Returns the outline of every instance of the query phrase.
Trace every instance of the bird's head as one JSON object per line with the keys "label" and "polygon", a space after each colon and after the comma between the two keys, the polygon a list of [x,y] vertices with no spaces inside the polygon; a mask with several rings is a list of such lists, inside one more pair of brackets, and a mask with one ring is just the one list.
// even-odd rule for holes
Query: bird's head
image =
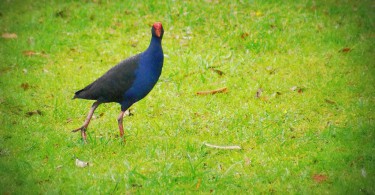
{"label": "bird's head", "polygon": [[153,36],[155,36],[159,38],[162,38],[164,33],[164,30],[162,26],[161,22],[157,22],[153,24],[152,28],[152,32]]}

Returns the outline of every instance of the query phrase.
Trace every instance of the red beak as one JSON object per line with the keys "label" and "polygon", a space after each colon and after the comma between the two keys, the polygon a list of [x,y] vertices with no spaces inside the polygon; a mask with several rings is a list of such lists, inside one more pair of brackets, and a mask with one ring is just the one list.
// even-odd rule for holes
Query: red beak
{"label": "red beak", "polygon": [[155,33],[157,37],[160,37],[161,35],[161,29],[155,29]]}
{"label": "red beak", "polygon": [[161,23],[160,22],[156,22],[155,24],[154,22],[153,28],[155,29],[155,33],[157,37],[161,37],[162,31],[163,28]]}

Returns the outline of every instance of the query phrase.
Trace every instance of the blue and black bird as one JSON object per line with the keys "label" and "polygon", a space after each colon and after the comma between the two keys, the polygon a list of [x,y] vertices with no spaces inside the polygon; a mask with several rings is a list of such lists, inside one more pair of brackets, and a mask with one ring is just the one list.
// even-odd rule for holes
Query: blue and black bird
{"label": "blue and black bird", "polygon": [[84,123],[80,128],[73,130],[73,132],[81,131],[82,138],[86,142],[86,130],[96,108],[103,103],[116,102],[121,105],[121,112],[117,119],[121,138],[124,134],[123,125],[123,117],[126,110],[132,105],[146,96],[153,88],[161,75],[164,59],[161,41],[163,37],[164,31],[161,22],[157,22],[153,24],[151,31],[152,33],[151,41],[149,47],[143,52],[127,59],[121,62],[112,68],[102,76],[84,88],[76,92],[74,98],[86,99],[95,101],[92,106]]}

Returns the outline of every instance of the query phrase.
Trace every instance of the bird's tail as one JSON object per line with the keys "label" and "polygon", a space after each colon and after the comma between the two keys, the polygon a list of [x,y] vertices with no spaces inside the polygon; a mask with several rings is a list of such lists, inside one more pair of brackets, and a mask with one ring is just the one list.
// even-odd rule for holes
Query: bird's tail
{"label": "bird's tail", "polygon": [[76,92],[75,93],[74,97],[72,99],[80,98],[80,93],[84,91],[84,89],[82,89]]}

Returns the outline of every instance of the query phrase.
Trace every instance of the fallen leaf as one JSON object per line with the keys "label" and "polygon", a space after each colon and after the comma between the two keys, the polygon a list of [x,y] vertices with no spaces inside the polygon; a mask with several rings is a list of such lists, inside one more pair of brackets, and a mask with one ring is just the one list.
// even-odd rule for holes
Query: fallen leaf
{"label": "fallen leaf", "polygon": [[27,83],[22,83],[21,86],[21,88],[25,89],[23,90],[28,90],[30,87],[31,86]]}
{"label": "fallen leaf", "polygon": [[329,104],[336,104],[336,102],[328,99],[325,99],[325,102]]}
{"label": "fallen leaf", "polygon": [[340,52],[345,53],[347,53],[351,51],[352,49],[348,47],[341,49]]}
{"label": "fallen leaf", "polygon": [[261,88],[259,88],[256,93],[256,97],[255,95],[256,98],[260,98],[263,91],[263,89]]}
{"label": "fallen leaf", "polygon": [[366,168],[362,168],[361,170],[361,174],[365,179],[367,175],[367,174],[366,170],[364,169]]}
{"label": "fallen leaf", "polygon": [[196,185],[196,189],[199,189],[201,185],[201,179],[199,177],[197,184]]}
{"label": "fallen leaf", "polygon": [[223,71],[213,68],[208,68],[211,70],[216,73],[220,76],[224,75],[225,73]]}
{"label": "fallen leaf", "polygon": [[23,51],[23,55],[27,56],[31,56],[36,55],[36,52],[31,50],[25,50],[27,51]]}
{"label": "fallen leaf", "polygon": [[304,90],[305,89],[300,87],[294,86],[289,89],[292,91],[297,91],[299,93],[303,93]]}
{"label": "fallen leaf", "polygon": [[136,188],[140,188],[143,187],[142,184],[138,184],[134,183],[133,182],[132,187]]}
{"label": "fallen leaf", "polygon": [[239,146],[234,145],[232,146],[220,146],[207,143],[204,143],[204,145],[206,145],[208,147],[219,149],[235,150],[241,150],[241,147]]}
{"label": "fallen leaf", "polygon": [[3,33],[2,36],[2,38],[7,39],[16,39],[17,38],[17,34],[13,33]]}
{"label": "fallen leaf", "polygon": [[312,178],[313,178],[314,181],[320,183],[325,181],[326,179],[327,181],[327,176],[320,174],[314,174]]}
{"label": "fallen leaf", "polygon": [[277,97],[283,94],[280,92],[276,92],[271,95],[273,97]]}
{"label": "fallen leaf", "polygon": [[249,33],[246,32],[241,34],[241,38],[244,39],[249,36]]}
{"label": "fallen leaf", "polygon": [[216,90],[205,91],[201,91],[195,93],[198,95],[207,95],[211,94],[212,95],[218,93],[226,93],[227,91],[227,87],[222,87],[224,88],[214,89]]}
{"label": "fallen leaf", "polygon": [[85,161],[80,160],[77,158],[76,157],[75,164],[78,168],[79,167],[83,168],[89,165],[89,163],[87,162],[83,162]]}
{"label": "fallen leaf", "polygon": [[133,109],[129,109],[125,111],[124,116],[133,116],[134,115],[133,112],[134,112]]}
{"label": "fallen leaf", "polygon": [[36,52],[31,50],[25,50],[27,51],[23,51],[23,55],[28,56],[28,57],[36,55],[44,57],[48,57],[48,56],[44,51],[40,52]]}
{"label": "fallen leaf", "polygon": [[26,116],[27,116],[30,117],[28,116],[38,115],[42,115],[43,113],[39,110],[36,110],[32,111],[26,112]]}
{"label": "fallen leaf", "polygon": [[251,164],[251,159],[247,158],[245,158],[245,165],[248,166]]}

